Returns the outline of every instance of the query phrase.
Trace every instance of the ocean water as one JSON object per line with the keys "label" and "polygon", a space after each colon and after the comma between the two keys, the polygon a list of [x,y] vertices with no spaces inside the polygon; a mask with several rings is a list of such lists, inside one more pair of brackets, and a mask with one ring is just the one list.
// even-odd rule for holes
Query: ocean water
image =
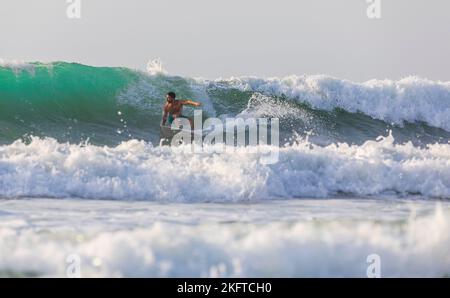
{"label": "ocean water", "polygon": [[[382,277],[412,276],[443,277],[450,274],[450,82],[438,82],[416,77],[408,77],[397,81],[375,80],[360,83],[324,76],[291,76],[283,78],[238,77],[223,79],[184,78],[157,71],[142,72],[125,68],[93,67],[72,63],[4,63],[0,63],[0,276],[69,276],[74,255],[79,262],[79,273],[85,277],[125,276],[166,277],[344,277],[367,277],[368,256],[379,255]],[[180,97],[200,100],[206,117],[276,117],[280,119],[280,144],[278,162],[266,165],[260,162],[264,152],[272,150],[271,146],[239,148],[232,152],[195,154],[182,149],[159,145],[159,125],[164,94],[174,90]]]}
{"label": "ocean water", "polygon": [[80,274],[85,277],[187,277],[365,277],[369,264],[366,257],[375,254],[380,256],[381,277],[448,277],[450,259],[449,252],[450,204],[443,202],[414,201],[388,197],[381,199],[343,197],[339,199],[311,199],[272,201],[249,203],[201,203],[197,204],[91,200],[69,199],[30,199],[0,201],[2,227],[0,231],[1,241],[0,276],[66,276],[69,265],[67,257],[77,255],[80,259]]}

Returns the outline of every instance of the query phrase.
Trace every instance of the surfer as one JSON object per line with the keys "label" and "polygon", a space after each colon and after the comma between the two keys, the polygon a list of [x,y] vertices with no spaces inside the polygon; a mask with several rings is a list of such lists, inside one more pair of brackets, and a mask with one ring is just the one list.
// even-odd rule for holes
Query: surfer
{"label": "surfer", "polygon": [[192,130],[193,128],[193,120],[190,118],[182,114],[182,110],[184,105],[188,105],[192,106],[197,107],[201,106],[201,103],[190,100],[177,100],[175,92],[169,92],[166,96],[166,102],[163,109],[163,114],[162,125],[165,126],[167,121],[170,126],[174,120],[178,118],[185,118],[189,120]]}

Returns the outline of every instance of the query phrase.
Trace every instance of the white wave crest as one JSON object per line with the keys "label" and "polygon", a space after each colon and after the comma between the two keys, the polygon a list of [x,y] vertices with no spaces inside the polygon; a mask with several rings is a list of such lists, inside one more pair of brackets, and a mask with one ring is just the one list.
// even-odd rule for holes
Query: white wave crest
{"label": "white wave crest", "polygon": [[0,67],[3,67],[11,69],[15,74],[17,76],[20,72],[25,71],[27,71],[30,75],[34,76],[35,74],[35,66],[32,64],[27,62],[16,60],[7,61],[3,59],[0,59]]}
{"label": "white wave crest", "polygon": [[155,58],[157,59],[150,60],[147,64],[147,68],[146,66],[147,71],[150,75],[154,75],[163,74],[163,75],[168,74],[167,70],[164,68],[163,63],[160,58]]}
{"label": "white wave crest", "polygon": [[398,81],[387,80],[372,80],[362,83],[358,83],[322,75],[310,76],[294,76],[264,79],[252,77],[234,77],[226,80],[221,79],[206,83],[214,85],[219,88],[236,88],[243,91],[249,91],[260,92],[267,95],[279,96],[283,95],[301,102],[305,102],[318,109],[331,110],[339,107],[350,112],[361,112],[374,118],[401,125],[404,121],[413,122],[421,122],[450,131],[450,82],[433,81],[416,77],[407,77]]}
{"label": "white wave crest", "polygon": [[221,154],[207,153],[198,154],[188,153],[181,148],[155,147],[142,141],[132,140],[112,148],[104,146],[60,144],[54,139],[34,139],[28,146],[20,141],[0,147],[0,197],[72,197],[102,199],[171,201],[176,202],[219,201],[230,202],[279,198],[312,197],[323,198],[343,193],[357,195],[376,195],[393,193],[401,195],[416,194],[428,197],[450,198],[450,144],[437,144],[422,148],[414,147],[410,142],[403,145],[394,144],[393,136],[369,141],[360,146],[341,144],[319,147],[303,141],[294,146],[280,148],[278,164],[267,165],[259,163],[260,154],[249,148],[241,148]]}

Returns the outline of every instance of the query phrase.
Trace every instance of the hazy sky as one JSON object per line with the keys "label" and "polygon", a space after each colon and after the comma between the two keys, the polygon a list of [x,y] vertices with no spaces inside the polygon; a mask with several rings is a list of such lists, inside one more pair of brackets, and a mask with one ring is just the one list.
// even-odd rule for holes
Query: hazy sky
{"label": "hazy sky", "polygon": [[6,60],[47,61],[59,60],[80,62],[88,65],[121,66],[144,69],[148,60],[160,57],[170,73],[175,74],[213,78],[237,75],[278,76],[293,74],[324,74],[361,81],[373,78],[387,78],[396,79],[408,75],[415,75],[445,81],[450,80],[450,0],[382,0],[382,18],[378,20],[367,19],[366,10],[368,5],[365,0],[146,0],[82,0],[82,18],[78,20],[68,19],[66,14],[67,0],[0,0],[0,57]]}

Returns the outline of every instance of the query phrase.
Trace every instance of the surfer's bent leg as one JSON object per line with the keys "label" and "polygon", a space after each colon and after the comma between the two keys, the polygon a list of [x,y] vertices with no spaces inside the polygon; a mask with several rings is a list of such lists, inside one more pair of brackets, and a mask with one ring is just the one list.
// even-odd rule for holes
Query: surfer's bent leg
{"label": "surfer's bent leg", "polygon": [[193,121],[194,120],[190,117],[184,116],[185,115],[181,115],[178,117],[188,119],[190,123],[191,129],[192,130],[194,130]]}
{"label": "surfer's bent leg", "polygon": [[173,123],[174,119],[175,119],[172,114],[169,114],[168,119],[169,126]]}

